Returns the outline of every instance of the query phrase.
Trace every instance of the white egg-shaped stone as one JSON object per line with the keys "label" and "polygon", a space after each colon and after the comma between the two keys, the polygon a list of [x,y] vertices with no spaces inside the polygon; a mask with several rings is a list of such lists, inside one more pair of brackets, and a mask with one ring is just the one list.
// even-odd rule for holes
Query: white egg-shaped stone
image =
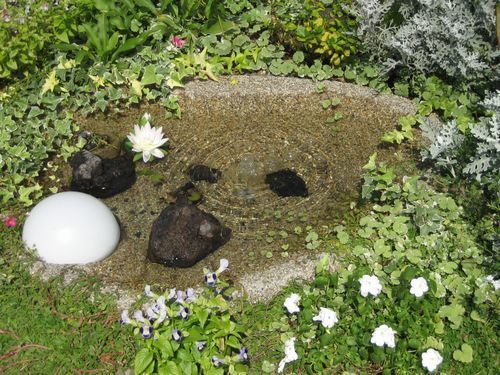
{"label": "white egg-shaped stone", "polygon": [[82,264],[100,261],[110,255],[116,247],[120,239],[120,227],[112,212],[103,202],[90,195],[78,192],[62,192],[43,199],[31,211],[24,225],[22,236],[25,246],[30,249],[34,249],[45,262],[56,264]]}

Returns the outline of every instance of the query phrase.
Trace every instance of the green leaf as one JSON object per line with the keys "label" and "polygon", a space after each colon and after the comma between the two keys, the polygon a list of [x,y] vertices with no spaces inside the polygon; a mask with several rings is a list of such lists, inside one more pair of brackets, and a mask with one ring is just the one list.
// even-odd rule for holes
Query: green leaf
{"label": "green leaf", "polygon": [[152,84],[160,84],[162,79],[162,76],[156,74],[156,66],[152,64],[147,66],[144,70],[143,76],[141,82],[143,86],[149,85]]}
{"label": "green leaf", "polygon": [[199,321],[200,321],[200,325],[202,328],[204,327],[209,315],[209,313],[206,309],[202,308],[200,308],[195,310],[195,314]]}
{"label": "green leaf", "polygon": [[458,361],[465,363],[471,363],[473,359],[473,350],[471,346],[467,344],[462,344],[461,349],[462,350],[455,350],[453,353],[453,358]]}
{"label": "green leaf", "polygon": [[456,329],[461,325],[465,311],[465,308],[461,305],[457,303],[453,303],[449,305],[442,306],[438,312],[440,317],[444,317],[448,319],[452,323],[451,328]]}
{"label": "green leaf", "polygon": [[371,155],[367,164],[362,167],[365,170],[375,170],[376,168],[376,162],[377,154],[376,152]]}
{"label": "green leaf", "polygon": [[295,63],[298,64],[302,63],[304,60],[304,53],[301,51],[297,51],[293,54],[292,58]]}
{"label": "green leaf", "polygon": [[153,360],[153,354],[149,349],[145,348],[142,348],[136,355],[134,365],[135,372],[136,374],[140,374],[144,372],[152,362]]}
{"label": "green leaf", "polygon": [[160,367],[159,370],[159,375],[183,375],[180,370],[177,366],[175,362],[170,361],[165,364],[165,365]]}

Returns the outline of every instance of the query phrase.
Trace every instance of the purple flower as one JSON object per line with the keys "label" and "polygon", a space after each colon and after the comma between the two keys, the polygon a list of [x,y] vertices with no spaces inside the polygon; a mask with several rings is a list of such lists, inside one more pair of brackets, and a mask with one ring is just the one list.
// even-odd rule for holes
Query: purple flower
{"label": "purple flower", "polygon": [[217,276],[215,272],[213,272],[205,275],[205,282],[210,286],[215,286],[217,280]]}
{"label": "purple flower", "polygon": [[174,329],[172,332],[172,339],[177,342],[179,342],[181,341],[183,336],[181,331],[177,329]]}
{"label": "purple flower", "polygon": [[138,310],[134,312],[133,316],[136,321],[141,322],[145,322],[146,320],[143,315],[142,311]]}
{"label": "purple flower", "polygon": [[197,350],[200,352],[204,350],[207,344],[207,342],[205,341],[196,341],[195,345],[196,345]]}
{"label": "purple flower", "polygon": [[131,320],[128,315],[128,310],[123,310],[121,316],[120,322],[122,325],[131,323]]}
{"label": "purple flower", "polygon": [[184,302],[186,295],[184,291],[180,290],[179,289],[176,293],[176,298],[175,302],[180,304]]}
{"label": "purple flower", "polygon": [[190,303],[195,301],[196,297],[195,292],[193,288],[188,288],[186,291],[187,299],[186,297],[186,302]]}
{"label": "purple flower", "polygon": [[213,356],[211,359],[211,361],[214,366],[214,367],[218,368],[219,366],[224,364],[224,360],[223,359],[219,359],[217,356]]}
{"label": "purple flower", "polygon": [[171,300],[172,299],[177,295],[176,290],[176,288],[173,288],[169,290],[169,293],[167,297],[166,298],[167,300]]}
{"label": "purple flower", "polygon": [[239,352],[238,356],[240,361],[243,362],[247,362],[249,358],[248,357],[248,351],[246,347],[242,347]]}
{"label": "purple flower", "polygon": [[146,285],[144,289],[144,292],[146,296],[153,298],[154,296],[154,294],[152,293],[150,285]]}
{"label": "purple flower", "polygon": [[11,17],[7,11],[5,10],[4,9],[2,17],[5,23],[6,21],[7,23],[11,21]]}
{"label": "purple flower", "polygon": [[188,319],[188,318],[190,314],[189,308],[181,306],[181,307],[178,314],[184,320]]}
{"label": "purple flower", "polygon": [[146,339],[150,338],[152,334],[153,329],[154,328],[148,325],[141,326],[139,331],[143,338]]}

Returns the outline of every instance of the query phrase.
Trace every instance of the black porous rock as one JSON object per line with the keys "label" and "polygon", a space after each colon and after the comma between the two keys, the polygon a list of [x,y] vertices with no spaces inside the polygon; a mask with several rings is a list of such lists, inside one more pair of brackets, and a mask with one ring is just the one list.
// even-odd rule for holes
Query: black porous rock
{"label": "black porous rock", "polygon": [[72,178],[70,190],[86,193],[98,198],[107,198],[123,192],[132,186],[136,182],[135,164],[127,156],[121,156],[111,159],[104,159],[87,150],[83,150],[75,154],[69,163],[73,169]]}
{"label": "black porous rock", "polygon": [[176,203],[165,208],[153,224],[149,239],[148,258],[151,262],[158,263],[170,267],[188,268],[192,266],[229,241],[231,234],[231,229],[225,227],[212,215],[201,210],[193,205],[182,203]]}
{"label": "black porous rock", "polygon": [[195,165],[189,168],[188,174],[192,182],[193,181],[206,181],[210,183],[214,183],[218,181],[221,173],[218,169],[213,168],[203,165]]}
{"label": "black porous rock", "polygon": [[295,196],[306,197],[309,195],[307,187],[303,179],[299,176],[293,171],[289,169],[284,169],[266,175],[265,181],[269,186],[272,191],[281,197],[286,197]]}

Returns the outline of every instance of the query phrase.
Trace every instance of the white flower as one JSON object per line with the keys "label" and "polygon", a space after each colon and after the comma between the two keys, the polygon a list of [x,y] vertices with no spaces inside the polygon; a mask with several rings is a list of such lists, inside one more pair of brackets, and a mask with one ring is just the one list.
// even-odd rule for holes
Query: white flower
{"label": "white flower", "polygon": [[289,313],[293,314],[294,313],[298,313],[300,310],[298,304],[301,298],[298,294],[293,293],[285,300],[284,305],[287,309]]}
{"label": "white flower", "polygon": [[431,372],[435,371],[438,366],[442,363],[443,359],[439,352],[434,349],[430,348],[426,352],[422,353],[422,366],[428,370],[430,372]]}
{"label": "white flower", "polygon": [[363,297],[367,297],[369,293],[370,294],[374,296],[376,296],[381,293],[382,287],[382,286],[377,276],[371,275],[373,276],[365,275],[359,280],[359,281],[361,285],[360,292]]}
{"label": "white flower", "polygon": [[496,292],[500,287],[500,279],[495,280],[493,275],[488,275],[485,280],[492,284]]}
{"label": "white flower", "polygon": [[419,277],[419,278],[412,279],[410,283],[411,284],[410,293],[416,296],[416,297],[420,297],[428,291],[429,289],[428,285],[426,281],[423,277]]}
{"label": "white flower", "polygon": [[223,258],[224,259],[220,259],[220,265],[216,272],[217,276],[218,275],[227,269],[229,264],[228,260]]}
{"label": "white flower", "polygon": [[147,113],[144,113],[142,117],[146,122],[150,122],[151,120],[151,116],[150,114],[146,112]]}
{"label": "white flower", "polygon": [[162,127],[154,127],[153,129],[148,121],[144,126],[134,125],[134,132],[129,134],[127,137],[133,145],[132,151],[137,152],[142,152],[143,160],[144,162],[148,162],[152,156],[159,158],[163,158],[164,154],[160,147],[169,140],[163,137]]}
{"label": "white flower", "polygon": [[298,359],[298,356],[295,350],[294,343],[296,339],[297,338],[291,338],[285,342],[285,349],[284,347],[285,357],[280,362],[278,368],[278,373],[282,373],[284,369],[285,364],[294,361]]}
{"label": "white flower", "polygon": [[391,348],[395,348],[395,336],[396,332],[388,326],[384,324],[376,328],[373,333],[370,342],[380,347],[386,345]]}
{"label": "white flower", "polygon": [[328,308],[325,308],[321,307],[318,315],[313,317],[313,321],[320,321],[324,327],[328,329],[333,327],[335,323],[339,322],[338,321],[338,318],[336,312]]}

